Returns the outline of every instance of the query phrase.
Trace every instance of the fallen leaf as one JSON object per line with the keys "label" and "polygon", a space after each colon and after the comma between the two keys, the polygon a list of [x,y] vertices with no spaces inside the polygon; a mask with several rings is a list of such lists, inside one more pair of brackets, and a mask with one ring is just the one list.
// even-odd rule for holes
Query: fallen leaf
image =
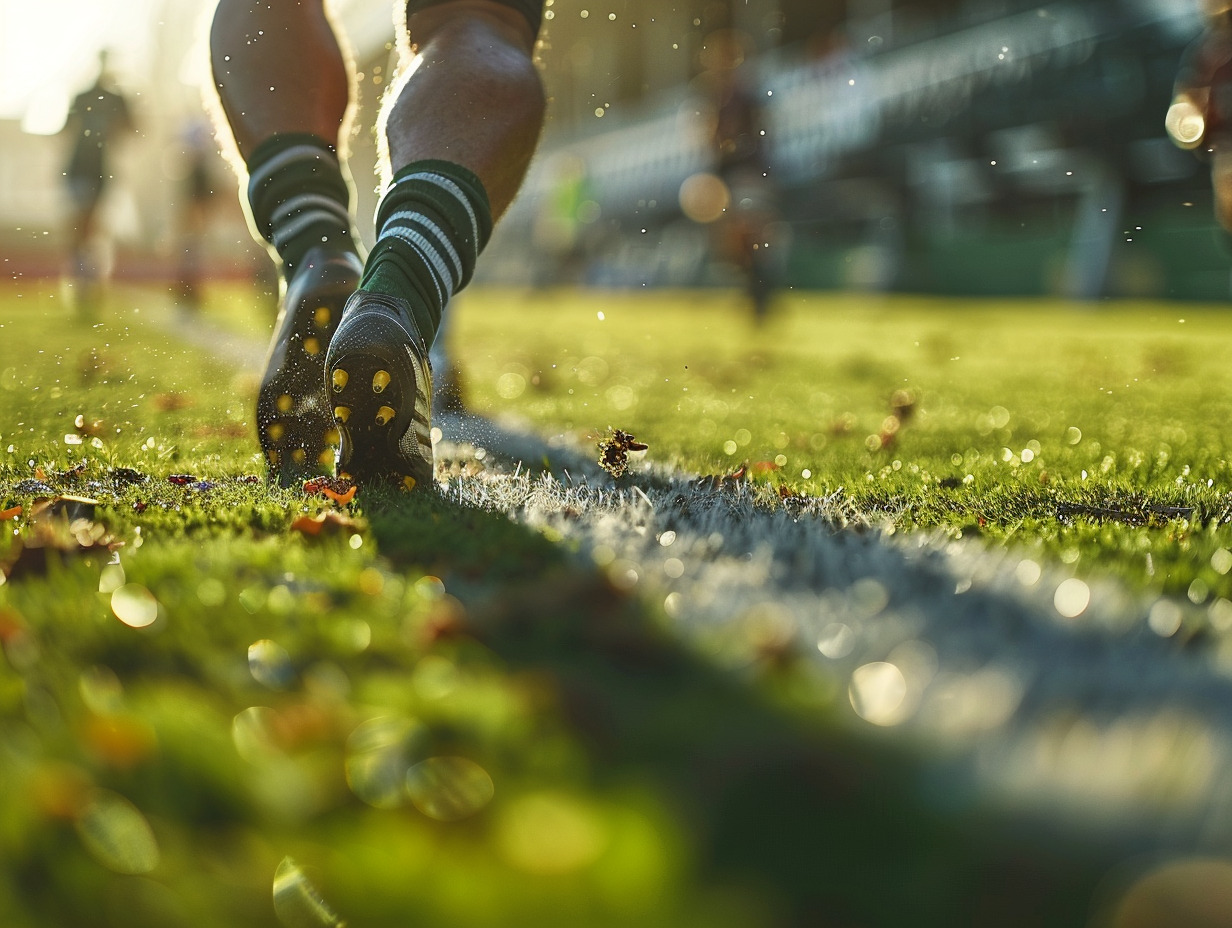
{"label": "fallen leaf", "polygon": [[352,486],[346,493],[340,494],[326,487],[322,492],[328,498],[341,505],[349,504],[354,498],[357,492],[357,486]]}
{"label": "fallen leaf", "polygon": [[309,537],[313,537],[345,531],[354,533],[360,529],[360,524],[346,515],[331,510],[321,513],[314,517],[303,515],[295,519],[291,524],[291,529]]}
{"label": "fallen leaf", "polygon": [[14,519],[20,516],[24,510],[24,506],[18,505],[11,508],[3,510],[0,510],[0,522]]}
{"label": "fallen leaf", "polygon": [[344,477],[317,477],[304,482],[303,487],[304,495],[322,495],[338,504],[343,505],[349,504],[355,497],[357,492],[357,485],[351,480]]}

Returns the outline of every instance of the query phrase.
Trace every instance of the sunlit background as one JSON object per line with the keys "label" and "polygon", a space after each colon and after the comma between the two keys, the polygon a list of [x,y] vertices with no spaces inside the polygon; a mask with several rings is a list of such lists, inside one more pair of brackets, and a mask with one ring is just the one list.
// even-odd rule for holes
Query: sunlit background
{"label": "sunlit background", "polygon": [[[1009,805],[1115,827],[1129,809],[1158,815],[1167,832],[1125,872],[1118,928],[1185,923],[1156,901],[1222,904],[1209,890],[1232,885],[1227,859],[1169,859],[1167,841],[1194,835],[1225,855],[1232,819],[1220,701],[1232,662],[1225,461],[1212,436],[1226,419],[1210,346],[1227,313],[1101,316],[1103,298],[1228,301],[1230,270],[1212,215],[1208,166],[1165,136],[1164,117],[1181,54],[1202,27],[1198,0],[547,0],[540,57],[551,106],[542,146],[519,197],[480,263],[487,315],[458,313],[475,408],[491,414],[533,408],[570,434],[634,416],[656,463],[683,421],[697,432],[702,464],[684,464],[726,506],[747,462],[784,482],[779,521],[741,525],[656,502],[624,541],[613,540],[602,492],[570,481],[560,506],[574,533],[597,519],[591,551],[604,583],[554,591],[475,624],[534,648],[547,615],[570,634],[590,635],[589,597],[653,589],[666,617],[696,635],[699,657],[658,659],[620,620],[612,638],[555,641],[564,679],[495,662],[502,646],[469,641],[467,607],[437,577],[406,574],[423,545],[464,552],[459,568],[484,584],[527,583],[530,562],[557,549],[493,506],[498,485],[460,479],[483,471],[484,447],[443,469],[460,503],[427,539],[400,515],[374,532],[334,512],[295,520],[288,532],[345,532],[338,547],[283,544],[264,513],[216,544],[194,528],[185,539],[180,504],[220,489],[179,470],[251,471],[254,378],[190,364],[177,343],[122,357],[140,338],[137,313],[191,328],[173,283],[190,247],[206,287],[227,296],[204,302],[211,348],[269,279],[270,261],[250,240],[234,180],[212,137],[203,88],[211,0],[0,0],[0,261],[13,315],[0,321],[0,384],[20,420],[3,437],[13,472],[35,494],[83,473],[43,471],[37,442],[81,452],[128,495],[112,514],[133,520],[130,546],[73,587],[47,583],[74,632],[40,651],[17,611],[0,610],[3,658],[34,682],[3,693],[21,720],[0,762],[34,754],[59,713],[46,679],[87,711],[78,753],[123,775],[170,757],[144,788],[84,790],[72,766],[32,763],[33,805],[13,788],[0,806],[0,835],[53,862],[83,852],[116,877],[172,873],[184,886],[242,886],[251,912],[273,907],[285,925],[335,925],[313,881],[289,853],[332,859],[333,883],[320,882],[341,910],[388,907],[394,922],[419,909],[366,888],[403,890],[416,901],[440,891],[475,921],[436,924],[497,924],[511,899],[533,924],[594,924],[555,904],[575,888],[637,922],[638,905],[693,908],[688,858],[737,847],[805,906],[820,880],[877,910],[889,887],[979,909],[984,847],[947,852],[951,824],[981,828],[983,810],[961,797],[996,788]],[[96,77],[102,52],[137,130],[117,142],[104,210],[107,272],[125,295],[104,315],[105,345],[87,325],[47,339],[65,270],[67,199],[63,181],[69,103]],[[889,487],[936,486],[941,502],[966,505],[965,489],[1071,487],[1081,473],[1083,501],[960,517],[942,543],[946,568],[796,514],[858,497],[820,481],[821,462],[855,460],[855,477],[884,509]],[[820,704],[864,734],[936,745],[947,757],[932,778],[860,781],[833,729],[800,754],[741,693],[696,688],[726,667],[763,674],[792,713]],[[333,3],[353,49],[360,95],[356,132],[350,140],[361,231],[371,241],[375,147],[370,125],[394,68],[389,0]],[[1161,594],[1144,617],[1082,561],[1077,546],[1058,555],[998,547],[1039,512],[1068,529],[1069,510],[1094,522],[1105,558],[1145,564],[1154,598],[1171,558],[1195,562],[1189,587]],[[778,294],[847,290],[858,295],[785,301],[792,328],[729,329],[741,280],[716,231],[733,215],[756,213]],[[734,74],[758,104],[768,169],[749,188],[721,178],[711,135],[717,84]],[[1058,295],[1086,302],[1076,314],[1069,302],[1006,302],[1014,325],[975,350],[965,328],[967,303],[915,298],[896,311],[859,294]],[[1107,666],[1052,648],[1119,634],[1118,676],[1133,710],[1115,718],[1097,699],[1057,707],[1045,695],[1095,692]],[[101,637],[117,628],[81,620],[75,602],[155,644],[160,689],[141,690]],[[476,818],[493,803],[489,827],[430,832],[403,819],[340,815],[309,842],[285,837],[323,811],[359,802],[432,825]],[[1163,509],[1087,505],[1088,467],[1107,487],[1132,486],[1140,467],[1167,490]],[[157,883],[115,883],[108,924],[167,924]],[[763,891],[718,863],[712,905],[735,924],[769,924],[743,912]],[[1040,859],[1070,867],[1014,831],[1006,870],[1032,899]],[[214,195],[201,228],[184,233],[192,159],[203,150]],[[1153,663],[1171,646],[1205,664],[1190,682],[1195,707],[1168,700],[1177,663]],[[824,866],[764,827],[762,814],[838,851]],[[596,732],[595,781],[554,712]],[[352,714],[349,673],[390,676],[353,696],[392,709],[374,718]],[[673,757],[662,796],[636,754],[702,759],[686,770]],[[1034,651],[1022,645],[1018,594],[1046,619]],[[818,587],[786,588],[798,565],[841,563]],[[1176,539],[1195,501],[1218,513],[1209,532]],[[236,824],[216,847],[197,839],[217,806]],[[40,870],[21,861],[0,879],[41,893]],[[1186,409],[1191,435],[1141,396]],[[1081,331],[1138,327],[1091,349]],[[0,573],[16,605],[33,578]],[[421,714],[449,733],[427,752]],[[826,525],[813,555],[792,531]],[[477,731],[486,766],[456,754]],[[39,636],[61,616],[33,599]],[[892,801],[926,793],[918,820]],[[632,662],[627,678],[602,680],[595,670]],[[1052,403],[1073,394],[1087,421]],[[785,660],[800,641],[815,664]],[[618,686],[610,709],[589,694]]]}
{"label": "sunlit background", "polygon": [[[707,146],[707,77],[719,48],[732,49],[742,81],[759,100],[776,214],[766,236],[781,284],[799,289],[1222,299],[1228,295],[1228,277],[1211,217],[1207,172],[1199,159],[1170,145],[1162,127],[1180,55],[1202,25],[1198,0],[1033,3],[1022,0],[687,0],[669,4],[638,0],[548,0],[540,56],[551,102],[544,142],[526,185],[480,269],[481,280],[517,284],[579,283],[621,287],[726,285],[734,281],[706,226],[727,206],[732,192],[707,184],[715,157]],[[25,275],[56,274],[64,203],[60,180],[67,140],[59,135],[71,97],[90,83],[104,49],[116,82],[130,96],[138,126],[136,136],[117,146],[116,179],[106,204],[117,276],[157,276],[174,244],[176,206],[189,138],[199,137],[205,120],[201,97],[209,0],[1,0],[0,9],[0,246]],[[338,0],[334,6],[354,49],[362,94],[353,157],[363,234],[374,204],[372,119],[393,67],[391,14],[384,0]],[[215,162],[218,197],[207,238],[209,267],[218,275],[251,274],[263,257],[246,241],[230,175]]]}
{"label": "sunlit background", "polygon": [[[144,82],[160,69],[157,22],[166,14],[194,6],[199,12],[205,5],[186,2],[174,4],[150,0],[49,0],[39,3],[3,0],[0,6],[0,119],[18,121],[25,132],[51,135],[62,128],[72,97],[91,82],[97,71],[97,56],[102,49],[109,49],[115,69],[124,77]],[[187,71],[180,76],[187,80],[191,77]]]}

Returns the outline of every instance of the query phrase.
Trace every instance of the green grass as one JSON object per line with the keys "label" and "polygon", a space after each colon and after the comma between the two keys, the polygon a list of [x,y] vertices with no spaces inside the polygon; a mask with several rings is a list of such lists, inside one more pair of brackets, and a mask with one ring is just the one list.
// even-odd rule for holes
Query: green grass
{"label": "green grass", "polygon": [[1230,476],[1232,373],[1219,347],[1232,341],[1232,316],[1225,307],[1159,304],[1072,305],[1043,301],[979,301],[841,296],[784,296],[777,316],[759,331],[733,298],[708,294],[612,294],[549,293],[476,297],[462,304],[453,338],[468,375],[472,403],[482,411],[522,415],[542,428],[593,436],[614,425],[650,444],[649,456],[691,472],[727,473],[742,465],[793,492],[828,495],[840,489],[857,508],[906,530],[918,528],[981,536],[1090,571],[1111,572],[1138,588],[1193,595],[1197,599],[1232,598],[1226,551],[1232,547]]}
{"label": "green grass", "polygon": [[[0,562],[20,561],[0,590],[0,921],[7,926],[332,925],[305,879],[353,926],[767,926],[913,923],[1085,924],[1093,891],[1108,871],[1099,853],[1015,828],[989,809],[944,812],[920,796],[914,760],[851,736],[836,708],[841,691],[802,662],[765,658],[736,680],[665,634],[664,618],[501,514],[463,508],[439,498],[362,494],[339,531],[310,537],[292,528],[296,518],[334,509],[326,500],[264,486],[250,429],[255,383],[148,326],[165,311],[151,294],[120,293],[95,327],[79,323],[49,293],[29,285],[0,293],[0,509],[23,505],[22,517],[1,523]],[[460,310],[456,332],[474,406],[585,435],[618,425],[650,443],[651,458],[708,473],[786,459],[757,478],[783,482],[786,492],[845,492],[856,505],[899,524],[981,534],[1089,569],[1113,570],[1139,586],[1185,589],[1202,579],[1213,597],[1231,596],[1214,551],[1232,546],[1223,523],[1227,378],[1217,352],[1229,324],[1215,310],[1133,307],[1077,313],[1040,304],[974,307],[802,297],[759,333],[723,295],[474,295]],[[1149,513],[1143,526],[1081,513],[1058,521],[1058,503],[1142,512],[1144,506],[1193,506],[1191,519]],[[900,389],[914,392],[914,408],[889,448],[870,449]],[[65,492],[98,500],[32,525],[35,498]],[[242,295],[225,291],[210,307],[223,324],[254,332]]]}

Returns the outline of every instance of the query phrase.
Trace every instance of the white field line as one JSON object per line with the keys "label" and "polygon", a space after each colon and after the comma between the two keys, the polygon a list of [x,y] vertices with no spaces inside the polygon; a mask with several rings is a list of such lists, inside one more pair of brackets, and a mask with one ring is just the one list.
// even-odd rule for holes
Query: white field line
{"label": "white field line", "polygon": [[[1189,849],[1232,849],[1232,640],[1211,632],[1209,616],[1188,602],[1148,600],[1111,581],[1082,580],[1009,551],[933,534],[896,535],[886,526],[872,525],[838,495],[829,499],[785,503],[769,491],[635,468],[616,483],[564,439],[546,442],[524,431],[465,416],[441,420],[442,431],[462,440],[438,444],[438,458],[451,463],[483,457],[480,474],[450,478],[440,489],[461,504],[491,508],[562,538],[607,571],[612,581],[660,607],[679,636],[736,670],[755,670],[760,655],[788,651],[809,661],[834,710],[871,737],[897,738],[931,759],[929,793],[948,807],[969,810],[991,799],[1002,807],[1055,816],[1119,834],[1130,830],[1149,846],[1177,843]],[[1183,644],[1190,628],[1206,627],[1214,642]],[[540,472],[546,457],[553,473]]]}
{"label": "white field line", "polygon": [[[738,672],[755,670],[761,654],[790,652],[808,661],[829,707],[869,737],[895,739],[931,759],[929,781],[920,786],[948,811],[974,811],[986,801],[1123,836],[1131,832],[1145,847],[1232,853],[1232,628],[1212,626],[1211,615],[1185,601],[1160,601],[1133,594],[1116,582],[1085,580],[1003,549],[927,534],[896,535],[835,498],[787,503],[745,484],[716,486],[640,463],[618,484],[567,438],[550,439],[473,416],[438,417],[437,461],[480,473],[444,479],[437,489],[461,504],[496,509],[531,527],[559,536],[623,587],[660,609],[677,635]],[[171,333],[238,366],[259,370],[265,347],[233,338],[223,343],[206,323],[173,326]],[[1184,644],[1195,628],[1205,628],[1206,641]]]}

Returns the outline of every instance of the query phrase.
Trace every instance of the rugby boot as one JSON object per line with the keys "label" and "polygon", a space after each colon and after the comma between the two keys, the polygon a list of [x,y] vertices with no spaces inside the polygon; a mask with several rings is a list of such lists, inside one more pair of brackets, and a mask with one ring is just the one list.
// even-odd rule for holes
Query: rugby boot
{"label": "rugby boot", "polygon": [[323,387],[326,353],[341,318],[345,302],[358,285],[362,270],[361,260],[354,253],[315,248],[306,253],[299,269],[286,288],[267,358],[265,374],[258,394],[257,423],[259,439],[273,480],[286,487],[306,477],[328,471],[334,459],[333,448],[337,439],[328,396]]}
{"label": "rugby boot", "polygon": [[385,294],[361,291],[350,297],[329,347],[324,383],[329,394],[335,427],[341,438],[336,460],[336,475],[349,477],[359,483],[394,485],[408,490],[432,484],[434,469],[430,422],[432,377],[427,345],[419,333],[406,300]]}

